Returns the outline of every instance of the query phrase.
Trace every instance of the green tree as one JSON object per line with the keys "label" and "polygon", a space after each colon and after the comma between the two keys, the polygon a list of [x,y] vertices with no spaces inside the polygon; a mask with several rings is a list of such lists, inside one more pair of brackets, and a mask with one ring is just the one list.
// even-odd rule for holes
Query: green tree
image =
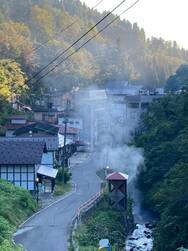
{"label": "green tree", "polygon": [[20,97],[28,88],[29,87],[25,84],[26,76],[22,71],[20,67],[20,65],[13,61],[9,60],[0,60],[0,96],[4,98],[9,101],[14,100],[16,97]]}
{"label": "green tree", "polygon": [[144,198],[145,204],[160,216],[155,233],[154,240],[154,251],[168,251],[175,250],[181,246],[187,247],[188,243],[188,217],[187,213],[188,207],[187,179],[188,175],[188,118],[188,91],[185,90],[184,92],[178,95],[170,95],[153,102],[150,106],[147,113],[142,118],[140,130],[135,138],[137,146],[144,148],[145,162],[145,166],[142,168],[138,178],[138,184],[142,191],[144,191]]}

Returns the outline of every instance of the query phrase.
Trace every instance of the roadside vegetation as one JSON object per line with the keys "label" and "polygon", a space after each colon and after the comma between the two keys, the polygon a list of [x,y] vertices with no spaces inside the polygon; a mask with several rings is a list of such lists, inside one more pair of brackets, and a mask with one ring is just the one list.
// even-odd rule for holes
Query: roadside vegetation
{"label": "roadside vegetation", "polygon": [[21,222],[22,222],[32,214],[36,211],[37,207],[36,203],[33,199],[29,192],[21,188],[17,187],[16,187],[10,183],[4,180],[0,180],[0,250],[3,251],[18,251],[22,250],[21,248],[17,247],[15,247],[11,240],[12,236],[13,233]]}
{"label": "roadside vegetation", "polygon": [[59,166],[57,175],[56,180],[56,182],[54,190],[54,194],[55,196],[59,196],[63,195],[68,192],[72,189],[72,186],[70,182],[72,174],[69,172],[68,168],[62,169],[64,168],[60,167]]}
{"label": "roadside vegetation", "polygon": [[[74,239],[78,246],[80,251],[98,251],[98,246],[99,240],[108,238],[109,240],[113,251],[123,251],[124,249],[126,236],[133,226],[131,223],[130,226],[126,226],[125,212],[115,210],[109,206],[108,201],[106,195],[98,206],[91,211],[92,212],[85,216],[87,217],[83,217],[83,222],[79,225],[74,234]],[[132,215],[131,212],[131,203],[129,206],[128,214]]]}
{"label": "roadside vegetation", "polygon": [[187,187],[188,181],[188,101],[188,90],[184,90],[181,94],[167,96],[156,101],[151,104],[147,113],[143,116],[140,129],[136,138],[136,146],[144,148],[145,161],[145,165],[141,170],[138,180],[139,188],[143,191],[145,204],[155,212],[159,217],[159,221],[155,232],[154,245],[154,251],[169,251],[176,250],[180,247],[188,248],[188,191]]}

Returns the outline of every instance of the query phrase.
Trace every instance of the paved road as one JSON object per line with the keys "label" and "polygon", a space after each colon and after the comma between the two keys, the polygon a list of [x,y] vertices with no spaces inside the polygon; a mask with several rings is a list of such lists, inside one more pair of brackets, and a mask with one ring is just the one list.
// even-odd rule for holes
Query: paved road
{"label": "paved road", "polygon": [[77,185],[74,193],[63,200],[43,211],[24,224],[21,229],[19,229],[14,237],[15,242],[21,244],[29,251],[67,251],[67,242],[71,220],[75,213],[77,208],[100,190],[100,181],[96,175],[97,165],[97,156],[92,154],[92,157],[81,164],[74,167],[72,167],[73,181]]}

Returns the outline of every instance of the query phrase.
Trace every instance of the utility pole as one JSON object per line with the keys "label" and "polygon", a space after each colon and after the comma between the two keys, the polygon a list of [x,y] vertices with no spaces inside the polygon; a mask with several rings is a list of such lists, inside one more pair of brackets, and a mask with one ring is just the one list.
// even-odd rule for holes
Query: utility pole
{"label": "utility pole", "polygon": [[63,154],[63,159],[62,174],[62,181],[64,185],[65,182],[64,175],[65,171],[65,167],[67,167],[67,160],[66,145],[67,129],[68,119],[69,103],[68,98],[66,102],[66,107],[64,115],[64,125],[65,123],[64,130],[64,139]]}

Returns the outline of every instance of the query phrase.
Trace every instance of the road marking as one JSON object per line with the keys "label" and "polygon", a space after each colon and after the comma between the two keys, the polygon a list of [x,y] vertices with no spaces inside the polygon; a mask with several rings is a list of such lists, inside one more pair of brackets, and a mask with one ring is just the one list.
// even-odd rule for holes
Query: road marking
{"label": "road marking", "polygon": [[17,229],[19,230],[12,236],[15,237],[29,231],[33,230],[35,227],[33,226],[34,227],[28,226],[21,229]]}

